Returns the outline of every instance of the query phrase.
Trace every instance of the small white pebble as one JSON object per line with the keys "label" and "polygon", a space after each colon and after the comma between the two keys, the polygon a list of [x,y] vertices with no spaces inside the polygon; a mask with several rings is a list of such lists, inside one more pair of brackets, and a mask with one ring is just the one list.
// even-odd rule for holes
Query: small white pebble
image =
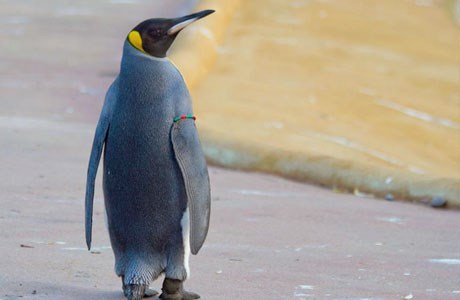
{"label": "small white pebble", "polygon": [[295,292],[294,295],[294,297],[307,297],[312,296],[310,294],[300,293]]}
{"label": "small white pebble", "polygon": [[408,294],[410,295],[407,295],[402,299],[407,300],[413,299],[413,295],[412,294]]}
{"label": "small white pebble", "polygon": [[402,275],[406,276],[410,276],[412,274],[410,272],[406,272]]}
{"label": "small white pebble", "polygon": [[314,288],[314,286],[310,285],[299,285],[299,288],[305,290],[313,290]]}
{"label": "small white pebble", "polygon": [[383,244],[384,243],[378,242],[374,244],[377,246],[382,246]]}
{"label": "small white pebble", "polygon": [[432,263],[438,263],[452,265],[460,265],[460,259],[453,259],[443,258],[441,259],[430,259],[429,261]]}
{"label": "small white pebble", "polygon": [[224,271],[221,270],[219,270],[215,272],[217,273],[215,274],[220,274]]}

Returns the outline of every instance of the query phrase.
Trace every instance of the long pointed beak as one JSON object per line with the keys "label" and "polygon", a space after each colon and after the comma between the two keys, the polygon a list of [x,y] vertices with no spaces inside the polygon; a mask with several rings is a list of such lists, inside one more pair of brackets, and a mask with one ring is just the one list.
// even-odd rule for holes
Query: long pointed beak
{"label": "long pointed beak", "polygon": [[204,10],[199,12],[175,19],[174,22],[173,26],[167,31],[168,35],[173,35],[177,33],[183,29],[190,24],[206,16],[215,12],[214,10]]}

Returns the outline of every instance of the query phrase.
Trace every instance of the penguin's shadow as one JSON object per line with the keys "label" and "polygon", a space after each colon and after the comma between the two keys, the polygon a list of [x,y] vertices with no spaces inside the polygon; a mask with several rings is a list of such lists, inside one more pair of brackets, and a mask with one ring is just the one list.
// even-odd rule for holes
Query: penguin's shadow
{"label": "penguin's shadow", "polygon": [[[34,282],[22,282],[20,287],[13,288],[5,294],[4,290],[0,295],[0,299],[6,298],[4,299],[32,299],[36,300],[41,299],[65,299],[106,300],[126,300],[120,288],[119,290],[113,289],[109,290],[105,290],[100,287],[96,288],[91,285],[87,287],[69,285],[56,283],[42,282],[32,281]],[[149,299],[156,299],[154,298],[146,298]]]}

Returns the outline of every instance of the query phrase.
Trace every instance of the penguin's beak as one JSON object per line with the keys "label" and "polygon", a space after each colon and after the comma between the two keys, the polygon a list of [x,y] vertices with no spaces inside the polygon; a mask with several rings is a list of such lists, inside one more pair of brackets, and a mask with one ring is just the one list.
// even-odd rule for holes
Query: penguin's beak
{"label": "penguin's beak", "polygon": [[172,35],[176,34],[190,24],[206,16],[215,12],[214,10],[204,10],[199,12],[175,19],[174,18],[173,26],[167,30],[168,35]]}

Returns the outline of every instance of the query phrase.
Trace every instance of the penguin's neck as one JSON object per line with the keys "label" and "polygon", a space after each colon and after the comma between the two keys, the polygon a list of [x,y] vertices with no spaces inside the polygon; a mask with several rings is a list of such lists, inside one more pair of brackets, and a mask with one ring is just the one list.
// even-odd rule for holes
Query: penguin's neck
{"label": "penguin's neck", "polygon": [[186,85],[180,73],[173,63],[167,58],[155,58],[136,49],[128,41],[124,47],[123,56],[121,64],[119,79],[119,85],[125,97],[122,101],[139,102],[153,101],[157,103],[171,98],[171,92],[180,93],[186,98],[188,94]]}
{"label": "penguin's neck", "polygon": [[133,47],[127,39],[124,44],[123,51],[121,66],[121,72],[124,66],[129,66],[132,64],[142,63],[143,64],[148,64],[152,62],[167,63],[172,63],[167,56],[163,57],[158,57],[152,56]]}
{"label": "penguin's neck", "polygon": [[158,80],[163,76],[169,77],[178,72],[178,70],[168,57],[161,58],[152,56],[140,51],[132,46],[127,40],[124,45],[122,61],[121,60],[120,76],[127,78],[134,78],[139,81],[150,81],[154,78]]}

